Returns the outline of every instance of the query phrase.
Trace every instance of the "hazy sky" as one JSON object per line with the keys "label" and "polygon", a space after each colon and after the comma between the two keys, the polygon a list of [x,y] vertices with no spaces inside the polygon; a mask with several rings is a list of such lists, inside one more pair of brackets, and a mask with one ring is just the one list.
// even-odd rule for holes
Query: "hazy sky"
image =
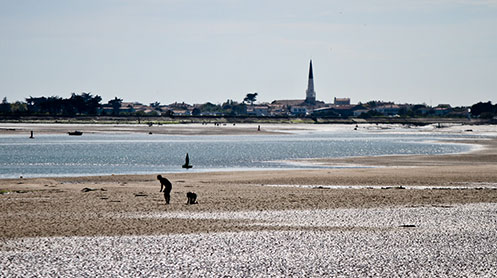
{"label": "hazy sky", "polygon": [[31,96],[54,96],[69,97],[71,93],[89,92],[102,96],[104,103],[117,96],[129,101],[169,103],[182,100],[188,103],[223,102],[229,99],[240,101],[250,92],[259,92],[258,101],[271,101],[275,99],[305,99],[309,59],[313,60],[315,87],[317,99],[332,103],[334,97],[350,97],[353,103],[375,100],[389,100],[401,103],[468,105],[481,101],[497,102],[497,0],[419,0],[407,1],[399,0],[359,1],[219,0],[215,1],[201,0],[0,0],[0,98],[7,97],[10,103]]}

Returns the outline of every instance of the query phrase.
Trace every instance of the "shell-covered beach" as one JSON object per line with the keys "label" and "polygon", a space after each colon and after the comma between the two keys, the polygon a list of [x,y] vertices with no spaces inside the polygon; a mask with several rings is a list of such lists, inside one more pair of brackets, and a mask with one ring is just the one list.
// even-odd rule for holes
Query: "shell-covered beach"
{"label": "shell-covered beach", "polygon": [[[497,275],[497,257],[495,253],[497,224],[497,167],[496,128],[491,126],[457,126],[444,129],[422,130],[422,132],[464,132],[468,130],[482,136],[463,142],[479,145],[470,153],[433,156],[394,156],[323,159],[305,162],[332,165],[367,165],[363,168],[334,168],[310,170],[252,171],[165,174],[173,185],[170,205],[166,206],[155,175],[133,175],[8,179],[0,180],[0,237],[0,276],[21,277],[141,276],[146,277],[316,277],[328,276],[365,277],[372,276],[491,277]],[[255,126],[219,127],[220,132],[242,132],[245,127],[249,135],[255,130]],[[174,126],[177,132],[195,133],[211,127]],[[190,191],[198,193],[198,205],[186,205],[185,194]],[[292,125],[263,128],[264,132],[292,132]],[[50,126],[43,129],[49,133],[58,128]],[[300,125],[295,129],[306,129],[310,126]]]}

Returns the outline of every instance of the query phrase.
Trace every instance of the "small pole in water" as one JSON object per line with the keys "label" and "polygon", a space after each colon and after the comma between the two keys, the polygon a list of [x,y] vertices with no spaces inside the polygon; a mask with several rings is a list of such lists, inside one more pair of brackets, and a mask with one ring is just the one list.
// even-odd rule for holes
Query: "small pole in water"
{"label": "small pole in water", "polygon": [[29,138],[31,139],[34,139],[34,133],[31,129],[30,136]]}
{"label": "small pole in water", "polygon": [[189,156],[187,152],[185,159],[185,164],[181,166],[183,167],[181,168],[189,169],[193,167],[194,166],[190,165],[189,160]]}

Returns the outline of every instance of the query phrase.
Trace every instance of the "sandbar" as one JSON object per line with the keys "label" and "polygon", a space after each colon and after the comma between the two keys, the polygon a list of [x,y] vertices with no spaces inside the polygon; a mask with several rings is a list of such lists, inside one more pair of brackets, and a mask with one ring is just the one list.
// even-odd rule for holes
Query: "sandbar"
{"label": "sandbar", "polygon": [[[0,260],[7,265],[3,274],[39,272],[41,276],[106,274],[101,269],[107,267],[117,275],[160,275],[166,273],[170,275],[217,276],[221,274],[257,276],[263,273],[277,277],[293,276],[298,277],[327,275],[380,276],[421,274],[440,276],[491,275],[496,273],[496,256],[490,251],[495,244],[497,196],[497,141],[493,134],[462,141],[481,146],[468,153],[431,156],[388,156],[314,160],[305,162],[332,165],[361,165],[369,167],[337,168],[309,170],[247,171],[163,174],[173,183],[171,205],[166,205],[155,175],[114,175],[108,176],[0,179],[0,253]],[[63,267],[60,257],[66,257],[80,267],[74,272],[44,272],[43,261],[50,257],[49,265]],[[130,267],[133,261],[142,263],[153,258],[159,259],[153,269]],[[190,191],[198,193],[198,205],[187,205],[185,194]],[[108,246],[108,251],[95,251],[96,246]],[[127,248],[129,257],[121,255],[121,248]],[[401,256],[410,257],[409,262],[402,261]],[[287,125],[284,132],[295,132]],[[255,256],[256,260],[246,260],[246,256]],[[190,126],[181,128],[185,135]],[[252,133],[254,125],[245,127]],[[190,248],[196,253],[184,253]],[[269,132],[283,132],[275,128]],[[82,253],[89,258],[81,260]],[[459,246],[454,250],[447,246]],[[306,130],[305,126],[296,130]]]}

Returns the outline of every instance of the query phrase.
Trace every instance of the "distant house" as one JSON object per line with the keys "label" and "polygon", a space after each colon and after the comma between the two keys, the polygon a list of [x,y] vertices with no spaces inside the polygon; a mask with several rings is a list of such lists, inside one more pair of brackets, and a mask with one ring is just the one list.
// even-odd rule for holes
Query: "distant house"
{"label": "distant house", "polygon": [[166,110],[166,114],[178,116],[191,116],[192,112],[195,107],[189,104],[183,102],[181,103],[175,102],[168,105],[167,106]]}
{"label": "distant house", "polygon": [[291,114],[294,115],[298,116],[307,115],[308,111],[308,110],[306,106],[291,106],[290,111]]}
{"label": "distant house", "polygon": [[174,116],[191,116],[191,111],[187,109],[179,109],[175,108],[177,109],[172,109],[171,111]]}
{"label": "distant house", "polygon": [[312,114],[313,116],[322,117],[338,117],[345,118],[349,117],[356,116],[356,111],[361,110],[365,110],[365,108],[361,105],[334,105],[336,106],[322,108],[318,109],[315,109]]}
{"label": "distant house", "polygon": [[[310,104],[306,102],[302,99],[303,100],[276,100],[271,103],[270,106],[280,106],[279,110],[282,111],[283,115],[287,114],[286,111],[288,111],[291,115],[300,116],[306,115],[317,109],[321,108],[326,107],[326,104],[322,101],[317,100]],[[274,113],[271,114],[274,115]]]}
{"label": "distant house", "polygon": [[335,96],[334,100],[334,104],[337,105],[350,105],[350,98],[336,98]]}
{"label": "distant house", "polygon": [[133,103],[131,102],[122,102],[120,107],[119,109],[119,113],[131,113],[129,114],[136,112],[136,111],[133,106]]}
{"label": "distant house", "polygon": [[384,105],[373,108],[373,110],[386,116],[391,116],[396,115],[398,114],[400,110],[400,106],[399,105],[391,104],[387,104],[389,105]]}
{"label": "distant house", "polygon": [[254,106],[247,106],[247,114],[255,116],[269,116],[269,107],[265,105],[256,105]]}
{"label": "distant house", "polygon": [[133,107],[136,112],[139,112],[150,115],[160,115],[160,108],[155,109],[147,105],[139,104],[134,104]]}
{"label": "distant house", "polygon": [[437,107],[432,109],[433,113],[433,114],[437,116],[445,116],[452,112],[452,108],[448,107]]}
{"label": "distant house", "polygon": [[153,109],[144,109],[146,110],[142,110],[140,111],[148,115],[159,116],[160,116],[161,112],[160,114],[160,111]]}
{"label": "distant house", "polygon": [[296,99],[294,100],[275,100],[270,104],[275,105],[280,105],[286,107],[296,106],[300,106],[305,104],[305,100],[301,99]]}
{"label": "distant house", "polygon": [[288,111],[283,105],[279,104],[270,104],[268,105],[269,109],[269,115],[272,116],[281,116],[286,115]]}
{"label": "distant house", "polygon": [[340,115],[340,117],[349,117],[354,116],[354,112],[357,110],[364,109],[364,107],[360,105],[352,105],[348,104],[350,105],[340,105],[333,108],[334,109],[336,113]]}
{"label": "distant house", "polygon": [[315,109],[311,114],[312,116],[319,117],[340,117],[340,114],[336,111],[335,107],[325,107],[323,108]]}
{"label": "distant house", "polygon": [[281,111],[287,111],[292,115],[296,116],[295,115],[299,116],[307,114],[307,110],[305,100],[301,99],[297,99],[295,100],[277,100],[273,101],[270,105],[274,107],[278,106]]}
{"label": "distant house", "polygon": [[412,109],[412,112],[413,110],[415,114],[420,115],[426,115],[430,113],[431,109],[427,107],[423,106],[419,106],[415,105]]}
{"label": "distant house", "polygon": [[184,102],[181,103],[175,102],[168,105],[169,108],[182,109],[188,109],[193,108],[193,106]]}
{"label": "distant house", "polygon": [[356,117],[358,117],[369,112],[371,110],[367,109],[357,109],[359,110],[354,110],[353,112],[353,116]]}
{"label": "distant house", "polygon": [[[141,113],[151,115],[160,115],[160,111],[151,107],[150,106],[135,102],[122,102],[121,105],[119,109],[119,114],[123,113],[130,114]],[[110,115],[114,113],[114,110],[112,106],[108,105],[107,105],[103,107],[102,108],[101,114],[106,115]]]}
{"label": "distant house", "polygon": [[440,104],[432,110],[433,114],[437,116],[445,116],[452,112],[453,112],[453,110],[450,104]]}
{"label": "distant house", "polygon": [[201,116],[222,116],[225,115],[221,112],[217,111],[211,112],[213,111],[209,111],[205,112],[201,112],[200,115]]}
{"label": "distant house", "polygon": [[114,110],[111,106],[103,105],[102,107],[97,110],[97,114],[102,115],[112,115],[114,111]]}

